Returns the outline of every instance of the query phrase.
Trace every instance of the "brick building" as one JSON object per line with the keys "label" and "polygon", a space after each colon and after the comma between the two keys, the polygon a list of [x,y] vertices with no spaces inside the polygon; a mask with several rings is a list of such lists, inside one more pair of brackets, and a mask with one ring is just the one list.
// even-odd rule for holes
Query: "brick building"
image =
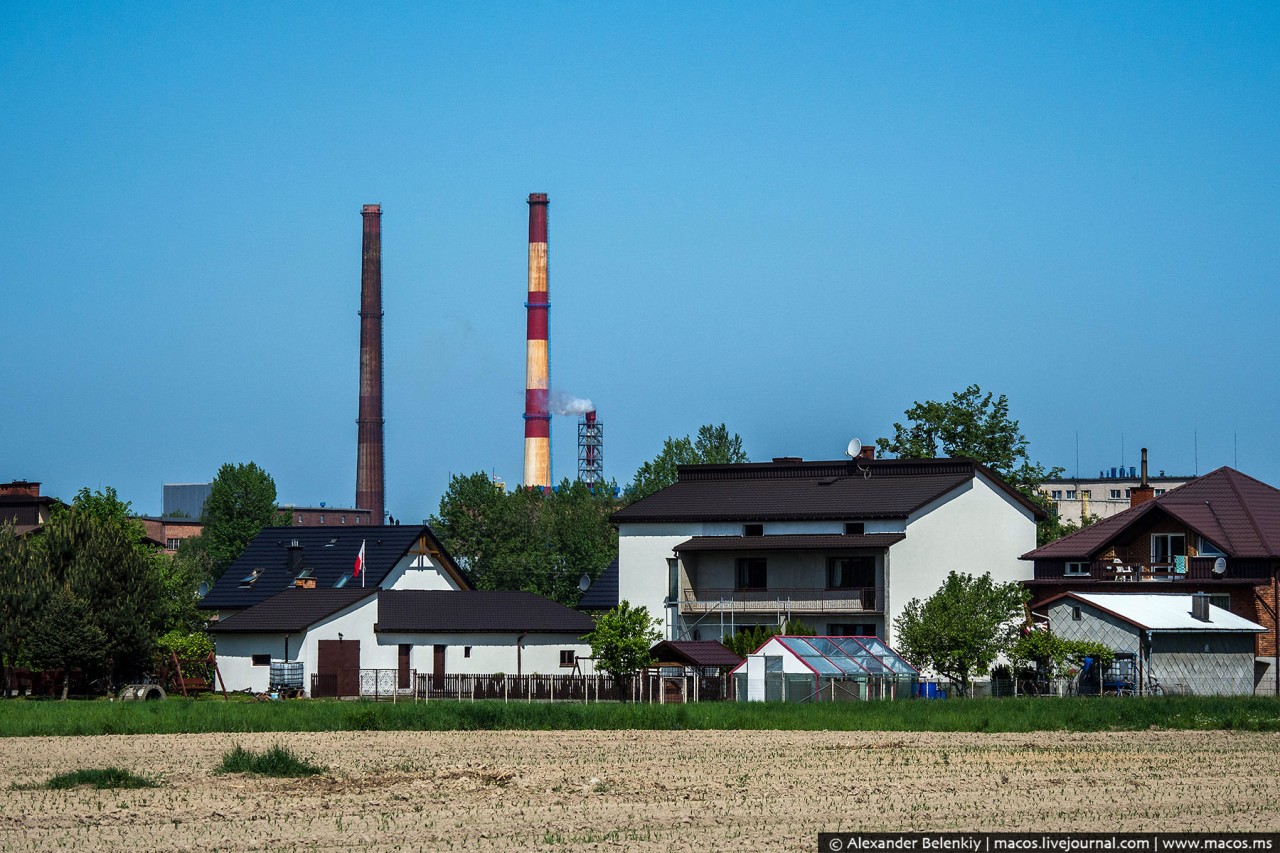
{"label": "brick building", "polygon": [[63,506],[62,502],[55,498],[41,495],[40,490],[41,483],[18,480],[6,483],[0,483],[0,523],[14,522],[19,535],[24,535],[38,528],[48,521],[50,513],[54,506]]}

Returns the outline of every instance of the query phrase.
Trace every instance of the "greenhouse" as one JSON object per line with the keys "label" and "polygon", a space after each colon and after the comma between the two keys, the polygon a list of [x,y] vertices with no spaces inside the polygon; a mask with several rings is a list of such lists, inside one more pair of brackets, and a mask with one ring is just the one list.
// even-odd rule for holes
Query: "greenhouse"
{"label": "greenhouse", "polygon": [[845,701],[908,698],[915,694],[919,672],[879,638],[867,636],[774,636],[733,671],[735,695],[739,701]]}

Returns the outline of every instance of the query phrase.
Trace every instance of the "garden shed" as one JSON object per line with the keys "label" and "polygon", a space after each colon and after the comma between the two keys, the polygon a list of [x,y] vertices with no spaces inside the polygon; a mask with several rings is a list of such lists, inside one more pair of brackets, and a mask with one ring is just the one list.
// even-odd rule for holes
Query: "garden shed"
{"label": "garden shed", "polygon": [[1049,630],[1063,639],[1098,642],[1115,651],[1120,664],[1102,680],[1105,687],[1121,692],[1205,695],[1247,695],[1253,693],[1256,685],[1254,637],[1266,628],[1214,605],[1206,594],[1065,593],[1045,602],[1037,611],[1048,616]]}
{"label": "garden shed", "polygon": [[772,637],[733,671],[735,694],[738,701],[850,701],[876,699],[905,699],[914,695],[919,676],[918,671],[881,640],[873,636],[797,636],[781,635]]}

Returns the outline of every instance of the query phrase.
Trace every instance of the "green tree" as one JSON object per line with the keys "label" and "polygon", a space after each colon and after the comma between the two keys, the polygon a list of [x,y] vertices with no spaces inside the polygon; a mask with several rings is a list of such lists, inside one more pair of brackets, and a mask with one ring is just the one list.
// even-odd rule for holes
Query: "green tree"
{"label": "green tree", "polygon": [[665,440],[662,449],[654,459],[646,462],[638,469],[632,482],[625,491],[626,502],[632,503],[650,495],[676,482],[679,465],[744,463],[750,461],[744,450],[741,437],[736,433],[730,434],[724,423],[717,425],[704,425],[699,428],[696,440],[686,436],[679,438],[670,437]]}
{"label": "green tree", "polygon": [[270,526],[288,526],[292,520],[291,514],[279,512],[275,482],[271,476],[253,462],[245,464],[224,464],[218,471],[205,506],[205,529],[203,534],[212,563],[215,578],[220,576],[243,551],[250,541],[264,528]]}
{"label": "green tree", "polygon": [[24,658],[29,645],[30,636],[42,606],[48,595],[48,588],[42,562],[36,559],[35,549],[31,547],[26,539],[17,535],[14,522],[0,523],[0,615],[0,667],[3,671],[4,696],[10,696],[12,672]]}
{"label": "green tree", "polygon": [[1115,650],[1096,642],[1064,639],[1046,630],[1033,630],[1022,633],[1010,647],[1009,656],[1015,663],[1014,672],[1018,663],[1027,662],[1035,664],[1039,672],[1049,679],[1067,676],[1081,667],[1085,657],[1091,657],[1098,661],[1101,669],[1105,670],[1115,658]]}
{"label": "green tree", "polygon": [[617,554],[617,535],[608,518],[617,507],[615,484],[611,482],[592,488],[580,482],[564,480],[554,490],[518,489],[510,493],[494,485],[484,473],[452,477],[437,514],[429,522],[473,585],[481,589],[517,589],[540,594],[572,607],[582,595],[578,583],[584,574],[593,580]]}
{"label": "green tree", "polygon": [[1024,617],[1024,605],[1030,595],[1018,582],[996,583],[988,572],[978,577],[952,571],[936,594],[925,600],[911,599],[894,622],[898,651],[916,667],[931,670],[959,685],[967,695],[973,677],[986,674],[997,657],[1011,648]]}
{"label": "green tree", "polygon": [[202,632],[208,619],[198,611],[197,591],[201,583],[214,581],[213,563],[208,551],[207,543],[202,535],[184,539],[180,542],[176,555],[158,554],[158,577],[160,585],[163,616],[163,631]]}
{"label": "green tree", "polygon": [[1004,394],[996,397],[975,384],[953,394],[950,400],[917,402],[905,412],[908,424],[894,423],[894,437],[877,439],[878,452],[904,458],[969,457],[988,467],[1004,481],[1046,512],[1047,517],[1038,524],[1037,544],[1044,544],[1062,534],[1063,526],[1057,518],[1052,501],[1037,488],[1046,479],[1059,476],[1063,471],[1061,467],[1047,468],[1029,458],[1029,440],[1020,431],[1019,422],[1010,417],[1008,400]]}
{"label": "green tree", "polygon": [[629,689],[633,676],[652,662],[650,650],[661,638],[660,621],[652,617],[644,606],[633,607],[624,599],[617,607],[599,616],[592,631],[582,638],[591,644],[595,666],[612,676],[621,688],[619,696],[624,698],[630,695]]}

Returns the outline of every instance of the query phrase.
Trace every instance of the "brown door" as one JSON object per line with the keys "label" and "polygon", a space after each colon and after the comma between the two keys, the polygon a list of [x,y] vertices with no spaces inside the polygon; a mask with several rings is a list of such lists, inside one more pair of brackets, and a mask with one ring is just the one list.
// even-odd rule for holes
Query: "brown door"
{"label": "brown door", "polygon": [[445,667],[445,660],[446,646],[438,644],[434,645],[433,662],[433,680],[435,689],[443,689],[444,685]]}
{"label": "brown door", "polygon": [[359,670],[360,644],[358,640],[320,640],[318,644],[317,663],[317,683],[312,695],[321,696],[359,696]]}
{"label": "brown door", "polygon": [[410,677],[410,644],[400,644],[398,650],[398,676],[397,685],[399,689],[405,689],[409,687]]}

